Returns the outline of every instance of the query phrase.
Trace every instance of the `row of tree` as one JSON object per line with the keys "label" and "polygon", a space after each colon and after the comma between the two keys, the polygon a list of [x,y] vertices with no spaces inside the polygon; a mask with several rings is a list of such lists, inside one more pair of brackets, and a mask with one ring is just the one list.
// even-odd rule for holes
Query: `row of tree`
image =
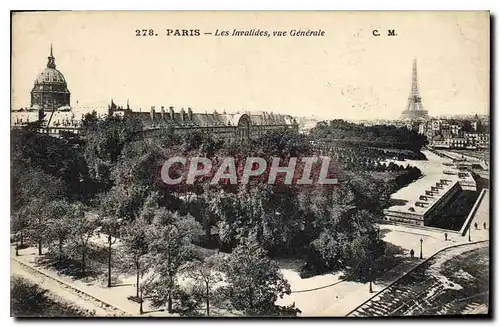
{"label": "row of tree", "polygon": [[310,135],[313,140],[329,144],[356,146],[403,149],[411,150],[418,153],[427,142],[426,136],[420,134],[413,129],[409,129],[406,127],[399,127],[392,125],[378,125],[366,126],[362,124],[351,123],[340,119],[319,122],[311,131]]}
{"label": "row of tree", "polygon": [[410,160],[424,160],[427,158],[421,153],[415,153],[411,151],[407,151],[394,149],[384,149],[368,147],[357,146],[343,147],[333,146],[329,147],[325,145],[322,145],[330,152],[328,153],[337,159],[348,158],[362,158],[382,161],[389,159],[401,161]]}

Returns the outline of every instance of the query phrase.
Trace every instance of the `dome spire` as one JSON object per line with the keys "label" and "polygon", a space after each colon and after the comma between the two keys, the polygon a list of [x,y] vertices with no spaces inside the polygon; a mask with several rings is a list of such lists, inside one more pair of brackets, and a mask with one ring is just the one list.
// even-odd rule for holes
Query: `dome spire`
{"label": "dome spire", "polygon": [[50,68],[55,69],[56,67],[55,63],[55,59],[53,55],[53,48],[51,43],[50,50],[50,56],[48,58],[47,68]]}

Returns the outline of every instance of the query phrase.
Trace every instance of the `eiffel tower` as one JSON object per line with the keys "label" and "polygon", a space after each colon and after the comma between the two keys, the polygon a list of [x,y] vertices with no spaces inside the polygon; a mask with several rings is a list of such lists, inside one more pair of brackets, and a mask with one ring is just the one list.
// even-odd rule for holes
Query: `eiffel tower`
{"label": "eiffel tower", "polygon": [[416,59],[413,60],[412,79],[412,84],[410,94],[408,98],[408,102],[406,110],[403,111],[401,117],[402,120],[416,120],[428,118],[428,111],[424,109],[421,98],[419,93],[417,73],[417,63]]}

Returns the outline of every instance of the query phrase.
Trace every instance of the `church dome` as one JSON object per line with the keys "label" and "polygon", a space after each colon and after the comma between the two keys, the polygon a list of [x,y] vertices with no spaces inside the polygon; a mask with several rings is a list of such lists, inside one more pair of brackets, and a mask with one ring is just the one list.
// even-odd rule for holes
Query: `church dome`
{"label": "church dome", "polygon": [[31,108],[41,109],[48,111],[58,110],[61,108],[65,108],[70,106],[70,93],[67,87],[66,81],[62,73],[56,69],[55,58],[52,51],[52,45],[48,59],[47,67],[35,78],[34,86],[31,92]]}
{"label": "church dome", "polygon": [[35,84],[61,84],[66,85],[66,81],[62,73],[56,69],[47,67],[45,70],[40,73],[35,81]]}

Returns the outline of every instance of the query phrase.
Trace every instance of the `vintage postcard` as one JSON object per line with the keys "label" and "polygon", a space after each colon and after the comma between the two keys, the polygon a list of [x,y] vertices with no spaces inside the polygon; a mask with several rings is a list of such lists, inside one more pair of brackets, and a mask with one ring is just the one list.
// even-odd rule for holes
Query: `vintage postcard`
{"label": "vintage postcard", "polygon": [[10,136],[11,150],[10,270],[11,317],[313,317],[490,316],[490,14],[486,11],[275,12],[127,11],[11,12],[12,35]]}

